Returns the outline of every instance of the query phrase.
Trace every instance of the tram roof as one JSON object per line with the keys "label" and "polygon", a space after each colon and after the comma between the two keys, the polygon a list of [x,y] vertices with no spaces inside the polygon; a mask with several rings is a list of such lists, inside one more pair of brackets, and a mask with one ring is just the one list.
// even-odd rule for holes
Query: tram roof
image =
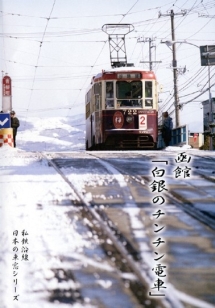
{"label": "tram roof", "polygon": [[142,68],[133,66],[121,66],[123,67],[118,67],[109,69],[107,70],[103,70],[106,72],[121,72],[121,71],[125,72],[130,71],[147,71]]}

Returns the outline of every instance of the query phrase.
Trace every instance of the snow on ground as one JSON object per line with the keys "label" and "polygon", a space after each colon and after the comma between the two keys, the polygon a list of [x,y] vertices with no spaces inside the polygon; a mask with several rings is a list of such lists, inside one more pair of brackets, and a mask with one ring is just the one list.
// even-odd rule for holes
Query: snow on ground
{"label": "snow on ground", "polygon": [[[42,159],[38,159],[36,154],[29,153],[32,151],[59,151],[83,148],[83,126],[74,127],[62,118],[38,119],[33,118],[31,122],[25,122],[25,129],[21,126],[17,136],[17,149],[5,145],[0,148],[0,194],[1,198],[0,209],[0,273],[0,308],[19,308],[58,307],[68,307],[68,304],[48,301],[51,292],[58,288],[69,289],[73,287],[74,291],[79,288],[72,279],[59,285],[54,273],[56,269],[71,267],[71,262],[63,262],[61,258],[73,256],[73,266],[77,269],[90,262],[84,253],[84,249],[92,246],[92,242],[80,234],[80,230],[76,230],[76,223],[77,219],[75,211],[71,204],[74,198],[69,187],[57,173]],[[81,304],[77,302],[71,306],[75,308],[86,307],[93,307],[87,298]],[[73,211],[73,219],[64,214],[70,210]],[[81,124],[80,119],[75,119],[72,123]],[[28,244],[21,244],[24,238],[28,240]],[[21,251],[26,247],[30,249],[26,253]],[[22,236],[23,229],[27,232],[26,236]],[[13,231],[18,231],[18,236],[14,235]],[[19,243],[13,243],[15,237]],[[13,260],[17,254],[18,260]],[[27,257],[27,261],[21,259]],[[79,140],[73,135],[78,136]],[[57,139],[59,135],[61,140]]]}
{"label": "snow on ground", "polygon": [[34,117],[26,119],[20,119],[21,125],[17,137],[17,146],[22,149],[28,151],[60,151],[83,150],[85,147],[85,121],[83,115],[77,115],[77,116],[65,118],[63,117],[51,117],[46,119],[42,118],[38,118]]}
{"label": "snow on ground", "polygon": [[[52,304],[45,300],[49,295],[51,291],[56,289],[58,282],[54,275],[54,269],[65,268],[68,264],[63,264],[59,256],[73,256],[74,260],[74,265],[76,268],[81,267],[87,261],[82,249],[89,246],[90,242],[83,238],[75,228],[77,218],[74,211],[73,221],[65,213],[69,211],[71,202],[73,197],[68,186],[59,175],[42,160],[30,157],[25,152],[21,152],[6,145],[0,149],[1,156],[0,167],[1,175],[0,179],[1,195],[0,215],[1,219],[0,248],[1,246],[0,269],[0,288],[1,308],[23,308],[50,307]],[[24,253],[20,252],[24,247],[28,247],[29,251],[24,255],[28,255],[29,261],[21,260]],[[73,280],[65,282],[64,288],[77,287]],[[14,269],[14,259],[16,253],[19,259],[17,261],[18,269]],[[27,238],[28,244],[23,245],[21,242],[23,238]],[[29,234],[24,237],[21,234],[24,229]],[[18,230],[18,236],[13,235],[14,230]],[[74,304],[74,307],[85,307],[83,305]],[[16,237],[19,242],[16,245],[13,241]],[[13,300],[15,295],[18,295],[18,301]],[[17,289],[15,293],[16,280],[17,278]],[[14,251],[15,247],[18,247],[18,252]],[[58,303],[57,307],[65,306]],[[65,206],[58,206],[57,204],[67,205]],[[93,307],[90,305],[86,305],[86,307]]]}
{"label": "snow on ground", "polygon": [[[20,118],[21,125],[17,135],[17,149],[12,148],[6,145],[0,148],[0,194],[1,198],[0,209],[0,273],[0,288],[1,308],[30,308],[69,307],[63,303],[47,301],[51,291],[61,288],[71,288],[75,290],[80,287],[71,279],[60,286],[54,274],[56,270],[73,266],[76,270],[91,261],[87,258],[84,249],[89,248],[94,249],[84,232],[81,235],[76,223],[78,219],[74,207],[70,204],[74,198],[69,187],[63,180],[44,160],[38,158],[35,151],[44,151],[48,152],[61,151],[84,151],[84,143],[85,129],[83,115],[67,119],[58,117],[45,119],[41,118],[32,118],[28,121]],[[86,297],[81,304],[77,302],[70,306],[75,308],[86,307],[94,307]],[[74,174],[73,180],[83,189],[83,182],[79,174]],[[192,150],[201,155],[208,155],[212,152]],[[178,151],[179,147],[170,147],[165,150]],[[64,214],[72,210],[72,219]],[[94,266],[100,267],[102,263],[94,261]],[[104,281],[98,280],[98,284],[107,286]],[[23,237],[28,240],[28,244],[22,244]],[[73,258],[73,262],[61,261],[65,259]],[[112,271],[106,264],[102,265],[108,271]],[[21,252],[25,248],[29,248],[29,252]],[[27,232],[26,236],[22,236],[23,229]],[[93,182],[95,175],[87,180]],[[18,241],[17,245],[13,242],[16,237]],[[29,260],[20,260],[27,256]],[[12,233],[17,230],[17,237]],[[187,151],[186,147],[179,150]],[[18,260],[12,260],[18,255]],[[18,263],[16,268],[15,261]]]}

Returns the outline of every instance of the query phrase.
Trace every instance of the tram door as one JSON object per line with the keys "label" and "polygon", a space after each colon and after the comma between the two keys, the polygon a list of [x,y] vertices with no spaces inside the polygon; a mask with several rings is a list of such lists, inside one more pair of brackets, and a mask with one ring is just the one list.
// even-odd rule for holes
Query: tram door
{"label": "tram door", "polygon": [[102,84],[103,83],[99,82],[94,85],[94,92],[95,106],[95,110],[94,115],[92,119],[93,133],[92,139],[93,141],[93,145],[101,142],[101,113],[102,105],[101,107],[102,97],[101,99],[102,93]]}
{"label": "tram door", "polygon": [[93,124],[94,114],[92,113],[90,117],[90,123],[91,129],[90,130],[91,134],[90,138],[91,136],[91,147],[93,145],[94,141],[93,134],[94,136],[94,128]]}

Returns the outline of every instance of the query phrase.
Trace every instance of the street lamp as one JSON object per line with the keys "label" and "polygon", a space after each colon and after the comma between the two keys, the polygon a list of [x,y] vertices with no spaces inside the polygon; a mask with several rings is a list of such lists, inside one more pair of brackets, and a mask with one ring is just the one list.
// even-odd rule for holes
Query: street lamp
{"label": "street lamp", "polygon": [[199,48],[200,47],[192,43],[188,42],[185,40],[169,41],[170,40],[165,41],[161,40],[161,43],[164,43],[169,47],[176,43],[178,43],[183,44],[183,43],[195,46],[195,47]]}
{"label": "street lamp", "polygon": [[[212,140],[213,132],[213,127],[215,127],[214,123],[213,114],[213,105],[211,93],[210,88],[211,88],[210,83],[210,65],[215,65],[215,46],[198,46],[185,40],[179,41],[171,40],[173,41],[165,41],[161,40],[161,43],[165,43],[168,47],[172,46],[173,48],[173,62],[174,64],[175,54],[175,49],[174,47],[176,43],[183,44],[188,44],[196,47],[200,49],[201,61],[201,66],[208,66],[208,84],[209,96],[210,116],[210,120],[211,122],[209,126],[210,126],[210,142],[209,149],[213,151],[213,138]],[[176,92],[175,94],[175,98],[176,104],[175,103],[176,113],[176,119],[180,118],[179,117],[178,112],[179,112],[177,107],[178,107],[176,98],[178,98],[178,93]],[[177,92],[177,77],[175,79],[175,73],[174,75],[174,88]],[[176,69],[177,71],[177,64],[175,68],[173,65],[174,73]]]}

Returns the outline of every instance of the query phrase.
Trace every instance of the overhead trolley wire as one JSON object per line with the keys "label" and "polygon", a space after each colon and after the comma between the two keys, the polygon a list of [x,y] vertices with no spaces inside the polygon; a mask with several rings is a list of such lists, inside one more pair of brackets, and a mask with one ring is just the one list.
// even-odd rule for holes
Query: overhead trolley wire
{"label": "overhead trolley wire", "polygon": [[[72,19],[89,18],[101,18],[106,17],[121,16],[124,18],[125,15],[138,14],[139,13],[153,10],[161,8],[162,6],[155,7],[142,10],[133,12],[130,12],[131,10],[136,4],[139,0],[137,0],[137,1],[130,9],[126,14],[125,13],[109,14],[90,15],[86,15],[80,14],[82,15],[66,16],[62,16],[64,17],[57,16],[49,17],[50,20],[63,19]],[[4,15],[8,15],[21,17],[25,17],[43,19],[47,19],[47,17],[42,16],[26,15],[17,13],[9,12],[5,12],[2,10],[0,10],[0,14],[1,13]],[[171,3],[170,1],[169,5]]]}
{"label": "overhead trolley wire", "polygon": [[[89,74],[91,74],[92,71],[99,58],[103,51],[107,42],[106,40],[103,46],[94,63],[92,66],[91,70],[90,70]],[[85,85],[88,80],[88,77],[84,82],[78,95],[71,106],[71,107],[76,104],[78,98],[81,92],[85,86]],[[123,16],[119,22],[119,25],[126,16],[139,1],[140,0],[137,0],[128,11],[127,13],[121,15],[123,15]],[[71,109],[70,107],[68,112],[67,116],[68,115]]]}
{"label": "overhead trolley wire", "polygon": [[28,111],[30,106],[33,93],[34,86],[36,75],[37,70],[40,57],[43,41],[43,40],[45,36],[49,21],[50,21],[50,17],[53,11],[56,1],[57,0],[54,0],[54,3],[53,4],[48,18],[47,19],[46,17],[47,21],[42,37],[39,48],[39,51],[35,67],[33,79],[32,85],[31,89],[32,88],[30,96],[29,101],[27,108],[27,113]]}

